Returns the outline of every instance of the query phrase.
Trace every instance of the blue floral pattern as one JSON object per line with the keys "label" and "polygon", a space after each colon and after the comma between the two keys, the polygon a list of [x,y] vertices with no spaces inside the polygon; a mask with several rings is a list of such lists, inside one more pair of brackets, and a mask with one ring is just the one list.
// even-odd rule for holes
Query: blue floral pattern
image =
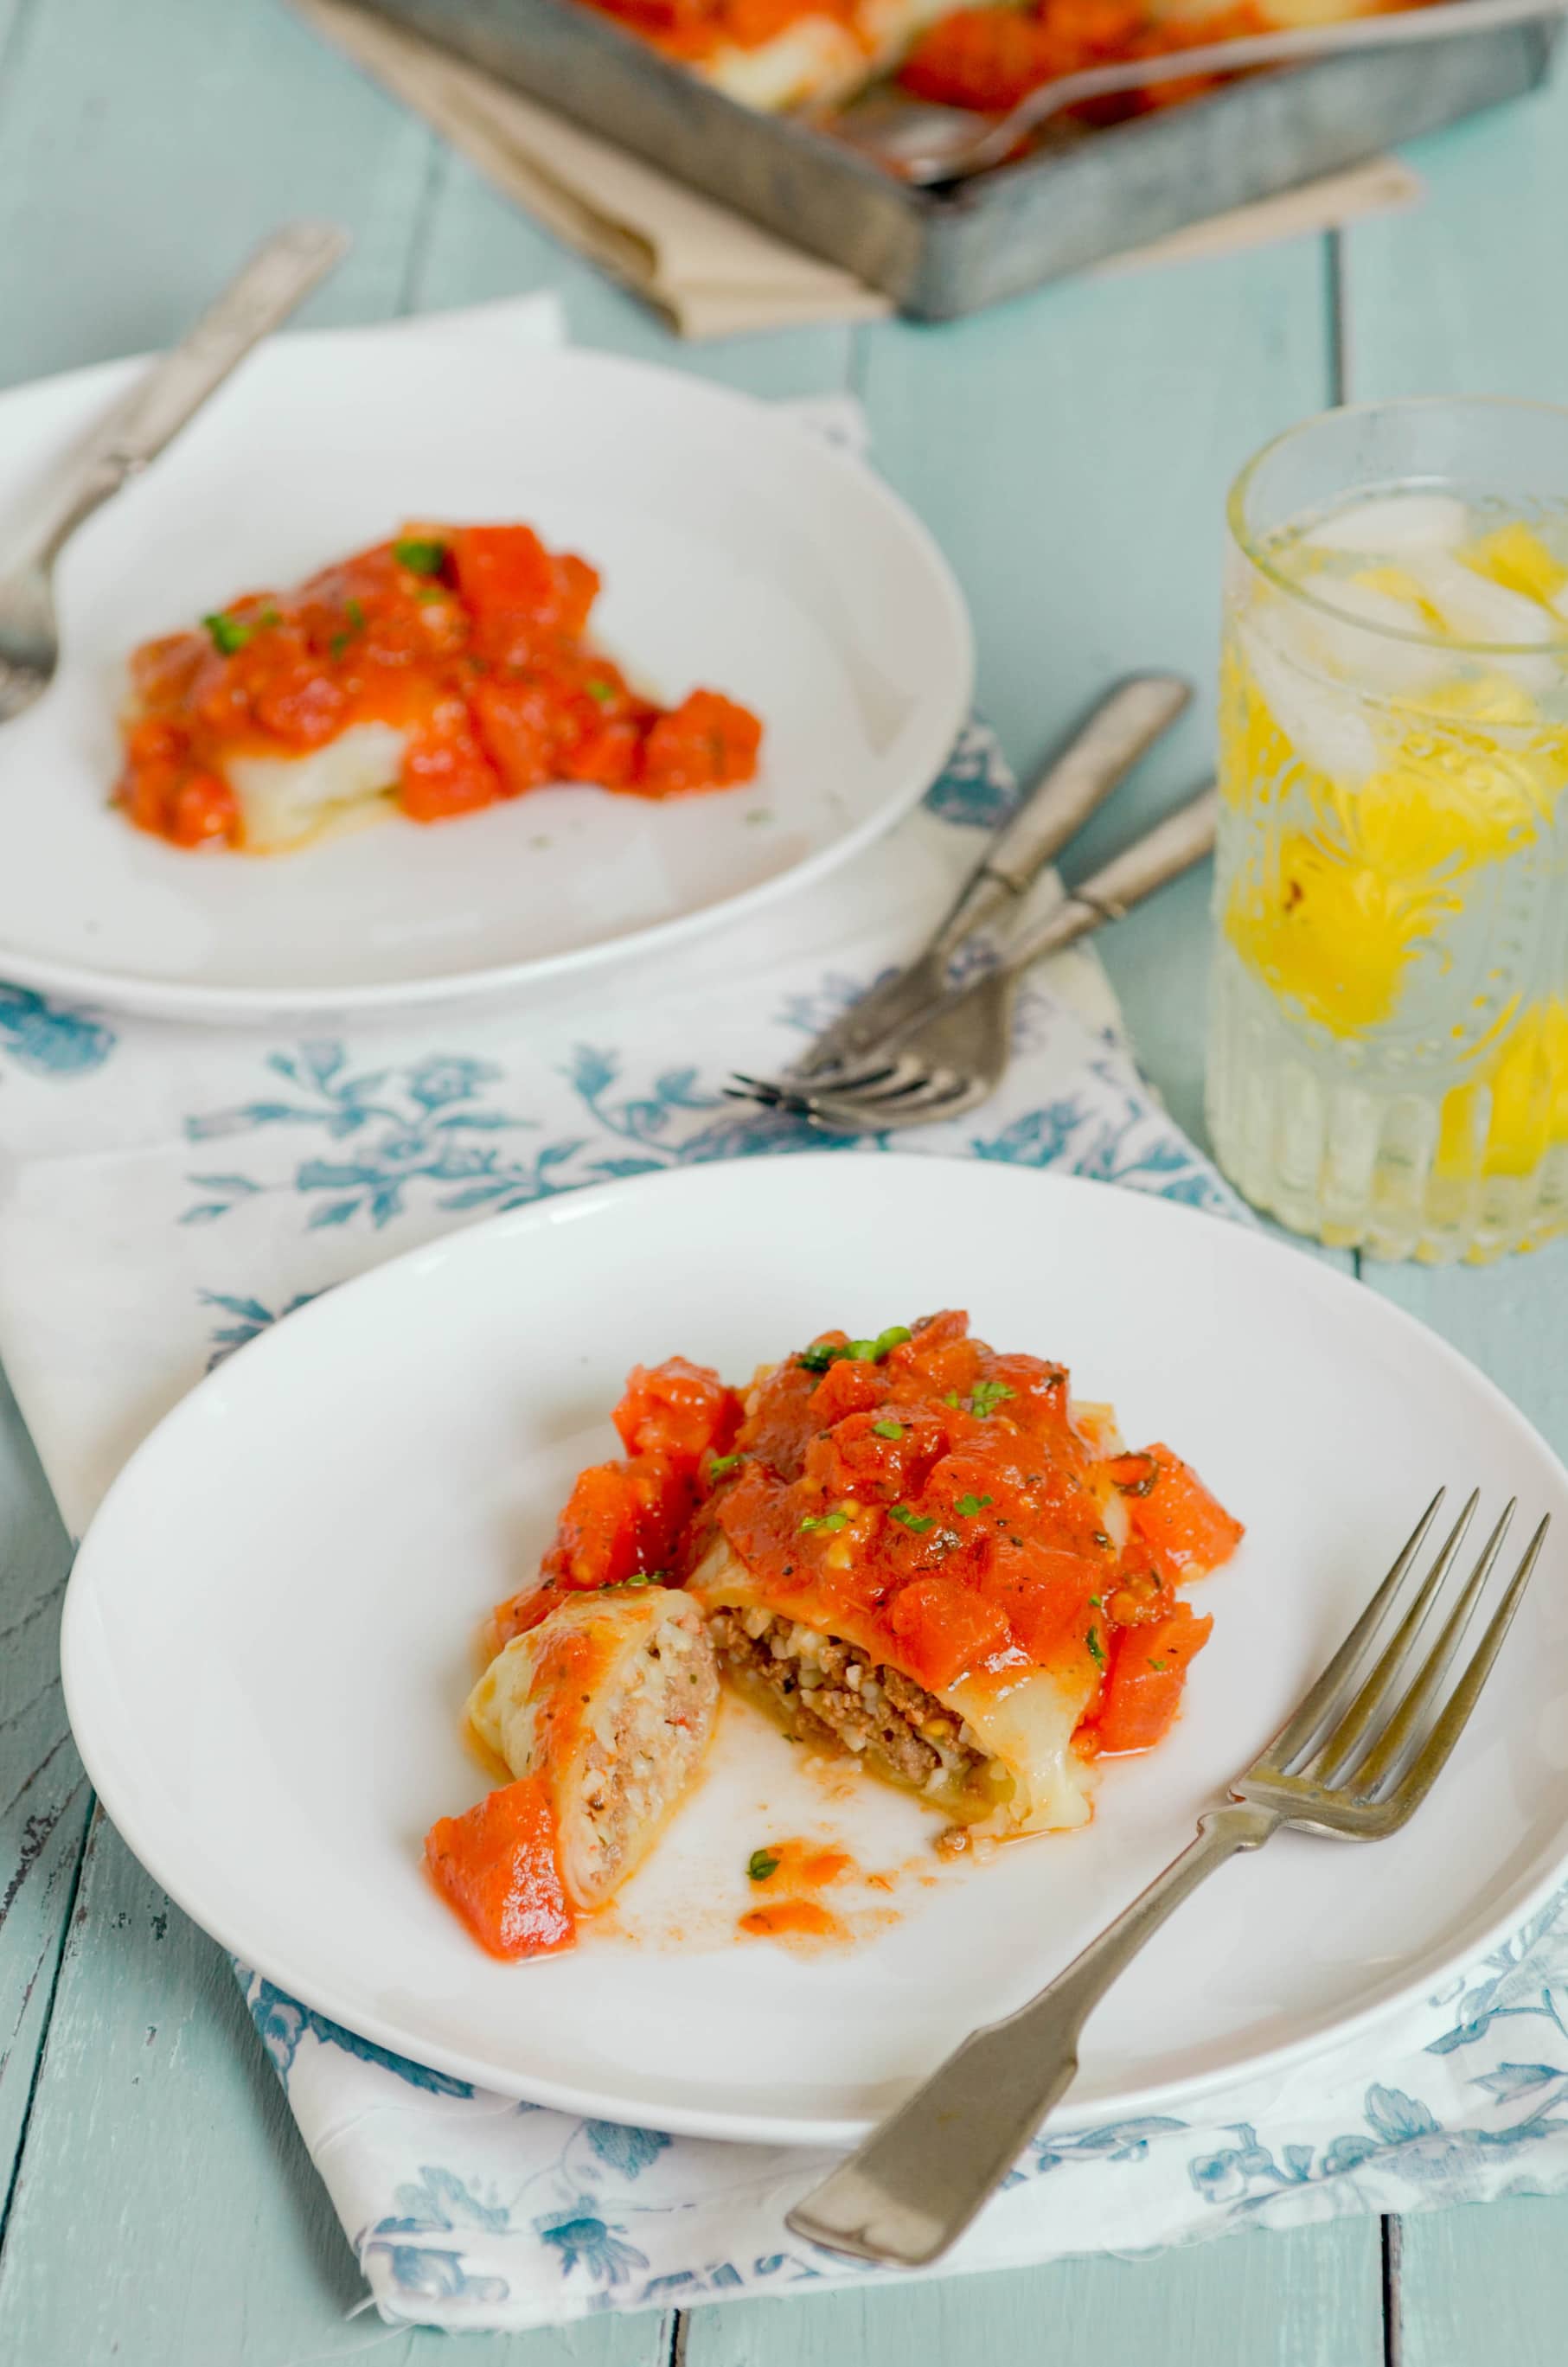
{"label": "blue floral pattern", "polygon": [[0,1063],[7,1057],[21,1070],[57,1082],[81,1079],[101,1070],[117,1046],[116,1033],[100,1020],[20,986],[0,981]]}

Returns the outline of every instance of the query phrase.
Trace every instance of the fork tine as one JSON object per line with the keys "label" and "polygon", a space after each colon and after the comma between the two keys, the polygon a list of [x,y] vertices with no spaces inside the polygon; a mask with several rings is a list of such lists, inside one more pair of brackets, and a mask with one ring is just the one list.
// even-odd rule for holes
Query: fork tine
{"label": "fork tine", "polygon": [[1539,1559],[1551,1523],[1551,1515],[1543,1516],[1494,1614],[1454,1692],[1414,1763],[1397,1784],[1394,1795],[1403,1818],[1420,1805],[1448,1761],[1472,1712],[1499,1652]]}
{"label": "fork tine", "polygon": [[1340,1771],[1339,1781],[1353,1779],[1358,1792],[1375,1797],[1412,1756],[1429,1709],[1457,1654],[1504,1543],[1517,1506],[1517,1499],[1510,1499],[1476,1561],[1475,1566],[1437,1640],[1388,1723],[1365,1751]]}
{"label": "fork tine", "polygon": [[1479,1490],[1473,1490],[1394,1634],[1344,1714],[1339,1716],[1319,1750],[1301,1771],[1329,1789],[1342,1781],[1370,1729],[1383,1720],[1390,1700],[1445,1581],[1479,1501]]}
{"label": "fork tine", "polygon": [[1351,1630],[1283,1728],[1278,1733],[1255,1764],[1258,1773],[1284,1773],[1317,1736],[1349,1691],[1361,1659],[1405,1578],[1443,1501],[1447,1490],[1439,1487],[1385,1578]]}

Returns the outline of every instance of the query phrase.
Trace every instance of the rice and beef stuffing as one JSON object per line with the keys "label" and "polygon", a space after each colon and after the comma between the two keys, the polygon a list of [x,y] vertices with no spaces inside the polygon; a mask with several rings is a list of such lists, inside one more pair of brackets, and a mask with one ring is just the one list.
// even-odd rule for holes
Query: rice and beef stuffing
{"label": "rice and beef stuffing", "polygon": [[918,1790],[962,1785],[983,1765],[986,1755],[971,1738],[958,1717],[906,1675],[885,1665],[874,1664],[853,1646],[760,1609],[724,1608],[710,1614],[709,1633],[725,1673],[775,1695],[780,1722],[800,1739],[824,1750],[877,1757],[900,1782]]}

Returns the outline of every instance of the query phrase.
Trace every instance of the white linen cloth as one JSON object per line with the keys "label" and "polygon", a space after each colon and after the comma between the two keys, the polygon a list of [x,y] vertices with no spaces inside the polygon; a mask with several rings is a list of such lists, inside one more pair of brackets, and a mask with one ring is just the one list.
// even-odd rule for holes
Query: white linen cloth
{"label": "white linen cloth", "polygon": [[[1013,795],[994,740],[972,726],[916,816],[834,879],[661,961],[652,982],[617,973],[543,1001],[298,1036],[126,1022],[0,983],[0,1353],[70,1527],[78,1535],[125,1456],[206,1368],[324,1288],[457,1225],[592,1181],[707,1161],[821,1148],[806,1129],[720,1097],[731,1069],[774,1067],[916,940]],[[241,1968],[250,2009],[382,2316],[394,2323],[518,2329],[619,2309],[880,2280],[884,2272],[831,2259],[787,2236],[782,2213],[821,2174],[822,2156],[704,2143],[512,2103],[371,2047]],[[1447,1995],[1288,2076],[1231,2087],[1186,2112],[1050,2130],[941,2272],[1023,2264],[1093,2249],[1147,2250],[1238,2227],[1568,2186],[1568,1921],[1562,1897]],[[965,1119],[901,1138],[900,1146],[1075,1172],[1219,1209],[1235,1205],[1137,1075],[1098,963],[1081,954],[1053,964],[1022,1001],[1014,1063],[996,1099]],[[402,334],[486,340],[555,333],[553,309],[523,303],[409,326]],[[824,427],[852,436],[854,411],[829,405]]]}

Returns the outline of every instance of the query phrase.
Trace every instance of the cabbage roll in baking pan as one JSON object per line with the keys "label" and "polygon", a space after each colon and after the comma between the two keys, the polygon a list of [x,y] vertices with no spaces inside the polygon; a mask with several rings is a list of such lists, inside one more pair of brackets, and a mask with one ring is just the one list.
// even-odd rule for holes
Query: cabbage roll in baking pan
{"label": "cabbage roll in baking pan", "polygon": [[539,1777],[554,1809],[562,1878],[573,1905],[586,1911],[602,1906],[644,1859],[699,1771],[715,1720],[718,1697],[717,1660],[698,1603],[684,1593],[652,1584],[570,1594],[539,1625],[512,1639],[492,1662],[470,1696],[465,1714],[476,1738],[517,1778]]}

